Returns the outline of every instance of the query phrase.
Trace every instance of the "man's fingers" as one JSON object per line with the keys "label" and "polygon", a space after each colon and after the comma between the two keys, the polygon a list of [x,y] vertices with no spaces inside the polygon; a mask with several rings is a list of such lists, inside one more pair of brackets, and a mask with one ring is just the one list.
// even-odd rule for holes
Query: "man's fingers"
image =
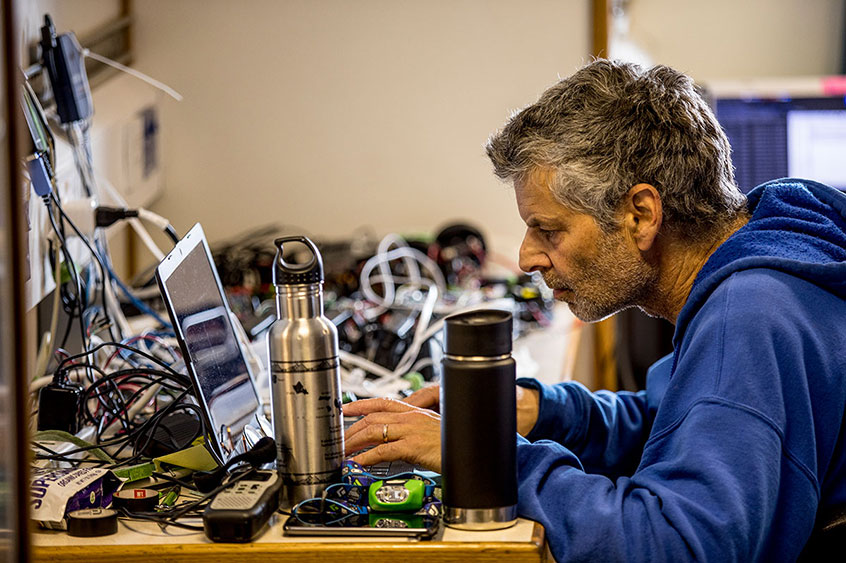
{"label": "man's fingers", "polygon": [[[419,456],[419,452],[415,452],[407,439],[410,435],[414,437],[415,425],[396,421],[388,423],[374,424],[359,432],[351,438],[348,445],[345,439],[345,448],[348,454],[355,453],[367,446],[376,445],[369,450],[358,455],[353,459],[363,465],[368,465],[382,461],[392,461],[400,459],[413,461]],[[366,454],[371,454],[365,459],[374,459],[378,457],[377,461],[360,462],[359,458]]]}
{"label": "man's fingers", "polygon": [[391,442],[374,447],[350,459],[364,466],[373,465],[385,461],[392,461],[402,459],[406,459],[410,457],[410,453],[404,451],[402,442]]}
{"label": "man's fingers", "polygon": [[[403,460],[420,465],[434,471],[440,471],[440,419],[438,415],[424,409],[412,408],[412,410],[399,413],[373,413],[356,422],[345,434],[345,455],[357,454],[353,460],[365,466],[386,461]],[[368,451],[360,451],[369,447]]]}
{"label": "man's fingers", "polygon": [[352,436],[359,432],[363,429],[371,425],[395,422],[398,413],[375,412],[363,417],[351,425],[347,429],[344,436]]}
{"label": "man's fingers", "polygon": [[405,399],[406,403],[417,407],[426,408],[431,408],[439,405],[439,398],[440,392],[438,384],[420,389]]}
{"label": "man's fingers", "polygon": [[376,426],[371,425],[360,429],[356,432],[352,434],[346,433],[344,442],[345,450],[345,454],[350,455],[370,446],[383,442],[381,435],[381,430]]}
{"label": "man's fingers", "polygon": [[345,432],[345,450],[347,454],[354,453],[362,449],[373,445],[400,440],[417,427],[422,419],[429,420],[429,416],[415,412],[406,413],[374,413],[358,421]]}
{"label": "man's fingers", "polygon": [[[366,447],[385,442],[383,434],[385,425],[388,425],[389,431],[392,426],[395,427],[399,423],[396,419],[397,415],[393,413],[374,413],[357,422],[349,428],[345,434],[345,449],[347,454],[356,452]],[[394,436],[389,435],[389,439],[394,439]]]}
{"label": "man's fingers", "polygon": [[[440,416],[434,412],[391,399],[367,399],[344,405],[344,416],[364,416],[345,431],[345,455],[357,454],[353,460],[364,465],[370,465],[384,461],[404,460],[413,463],[417,463],[433,471],[440,471]],[[373,447],[366,451],[360,451],[369,447]]]}
{"label": "man's fingers", "polygon": [[365,415],[376,412],[404,412],[414,409],[411,405],[394,399],[384,398],[374,398],[370,399],[364,399],[343,405],[343,411],[345,415],[354,416]]}

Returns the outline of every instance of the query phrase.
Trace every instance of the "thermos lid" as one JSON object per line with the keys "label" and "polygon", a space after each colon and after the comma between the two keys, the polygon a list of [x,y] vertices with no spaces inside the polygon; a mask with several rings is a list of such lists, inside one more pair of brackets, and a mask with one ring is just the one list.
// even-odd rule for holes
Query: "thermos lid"
{"label": "thermos lid", "polygon": [[512,349],[512,316],[509,312],[500,310],[486,309],[451,315],[445,319],[444,337],[446,354],[453,356],[472,356],[495,357],[510,354]]}
{"label": "thermos lid", "polygon": [[[277,249],[273,271],[273,285],[313,284],[323,282],[323,271],[322,258],[315,244],[308,238],[304,236],[289,236],[276,239],[274,243]],[[283,245],[291,242],[297,242],[306,246],[311,253],[310,259],[301,264],[291,264],[284,259],[284,252]]]}

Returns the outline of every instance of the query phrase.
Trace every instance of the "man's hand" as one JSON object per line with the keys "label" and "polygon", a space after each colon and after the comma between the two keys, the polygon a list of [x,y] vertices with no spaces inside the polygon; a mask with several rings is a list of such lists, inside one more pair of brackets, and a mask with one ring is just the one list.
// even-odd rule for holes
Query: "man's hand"
{"label": "man's hand", "polygon": [[351,458],[362,465],[370,465],[384,461],[404,460],[436,472],[441,472],[440,416],[432,411],[392,399],[376,398],[360,400],[344,405],[344,415],[349,416],[364,416],[345,432],[345,454],[349,455],[370,446],[376,447]]}
{"label": "man's hand", "polygon": [[539,414],[539,394],[537,390],[527,388],[517,385],[516,390],[517,418],[517,430],[520,435],[525,437],[534,427],[537,421]]}
{"label": "man's hand", "polygon": [[[517,409],[517,432],[525,437],[535,426],[539,413],[539,395],[536,390],[522,387],[518,385],[515,389]],[[408,397],[405,402],[413,406],[430,409],[439,412],[439,401],[440,389],[438,385],[422,388]]]}
{"label": "man's hand", "polygon": [[[420,390],[410,396],[406,402],[383,398],[365,399],[344,405],[344,415],[349,416],[364,416],[345,432],[345,455],[349,455],[371,446],[376,446],[351,459],[363,465],[372,465],[383,461],[404,460],[437,472],[441,472],[441,442],[440,415],[435,412],[439,407],[439,386],[431,386]],[[536,390],[516,386],[517,430],[523,437],[529,433],[537,421],[539,410],[539,396]]]}
{"label": "man's hand", "polygon": [[434,385],[425,387],[415,392],[404,400],[404,402],[416,407],[424,408],[439,412],[440,389],[439,385]]}

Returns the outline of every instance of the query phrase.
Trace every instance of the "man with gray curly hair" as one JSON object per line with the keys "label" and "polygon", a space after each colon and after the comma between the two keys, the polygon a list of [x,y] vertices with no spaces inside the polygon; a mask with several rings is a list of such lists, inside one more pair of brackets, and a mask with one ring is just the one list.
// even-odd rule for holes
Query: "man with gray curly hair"
{"label": "man with gray curly hair", "polygon": [[[533,379],[517,380],[519,514],[543,523],[552,552],[558,560],[688,560],[793,561],[813,548],[812,535],[831,511],[846,504],[846,295],[846,194],[809,180],[785,179],[770,181],[744,196],[735,186],[728,140],[689,77],[665,66],[648,68],[597,59],[546,91],[537,102],[519,112],[488,142],[487,152],[499,177],[513,182],[518,210],[527,227],[520,251],[520,269],[541,273],[557,299],[567,302],[576,317],[593,322],[632,306],[675,323],[674,352],[651,367],[642,392],[592,392],[574,382],[548,386]],[[347,433],[348,453],[370,444],[380,445],[354,458],[363,463],[402,458],[440,469],[438,416],[428,409],[437,405],[437,388],[427,388],[403,402],[372,398],[348,405],[344,413],[367,415]],[[380,444],[380,428],[391,428],[391,442]]]}

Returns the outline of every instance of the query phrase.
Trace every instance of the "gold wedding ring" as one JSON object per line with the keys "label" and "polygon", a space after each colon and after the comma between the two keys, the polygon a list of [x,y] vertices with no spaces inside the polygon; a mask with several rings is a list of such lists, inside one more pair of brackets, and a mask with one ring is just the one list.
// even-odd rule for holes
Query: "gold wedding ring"
{"label": "gold wedding ring", "polygon": [[383,443],[388,443],[388,425],[384,423],[382,431],[382,439]]}

